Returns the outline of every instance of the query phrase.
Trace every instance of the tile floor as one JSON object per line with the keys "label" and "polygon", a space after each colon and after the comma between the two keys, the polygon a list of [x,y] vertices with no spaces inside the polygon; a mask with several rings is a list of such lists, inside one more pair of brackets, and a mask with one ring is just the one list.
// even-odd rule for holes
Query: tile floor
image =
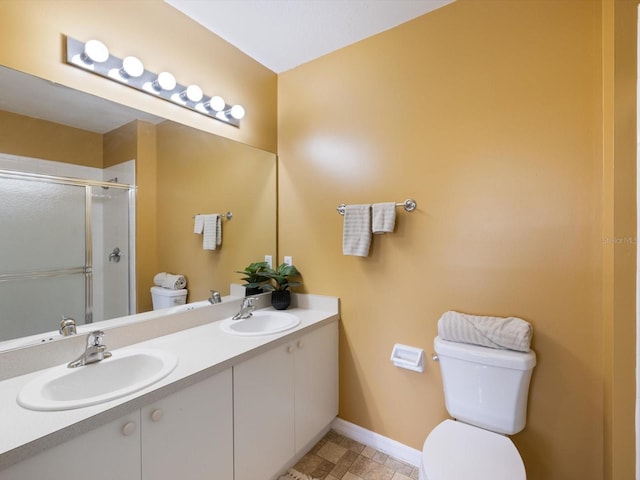
{"label": "tile floor", "polygon": [[331,429],[293,468],[318,480],[418,480],[418,468],[404,462],[400,461],[370,447],[343,436]]}

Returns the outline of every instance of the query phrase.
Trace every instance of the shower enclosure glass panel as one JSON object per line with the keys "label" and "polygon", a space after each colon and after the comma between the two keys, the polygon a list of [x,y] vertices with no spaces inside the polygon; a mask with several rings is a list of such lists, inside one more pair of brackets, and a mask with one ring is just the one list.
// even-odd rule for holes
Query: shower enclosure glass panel
{"label": "shower enclosure glass panel", "polygon": [[133,244],[130,231],[134,198],[133,187],[96,181],[6,171],[0,170],[0,306],[0,341],[36,334],[57,329],[60,320],[65,316],[75,318],[77,325],[131,314],[130,284],[133,265],[130,253]]}
{"label": "shower enclosure glass panel", "polygon": [[46,183],[38,181],[15,179],[0,179],[0,260],[1,273],[21,273],[83,267],[85,263],[85,186]]}
{"label": "shower enclosure glass panel", "polygon": [[77,273],[58,276],[29,278],[24,277],[0,283],[0,339],[5,340],[38,334],[56,329],[63,315],[76,319],[78,324],[84,323],[86,307],[85,302],[85,273]]}

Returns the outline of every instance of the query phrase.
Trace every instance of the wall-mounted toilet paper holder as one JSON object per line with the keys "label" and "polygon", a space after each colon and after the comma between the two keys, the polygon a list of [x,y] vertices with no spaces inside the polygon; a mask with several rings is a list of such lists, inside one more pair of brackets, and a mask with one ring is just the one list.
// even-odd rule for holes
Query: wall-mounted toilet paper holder
{"label": "wall-mounted toilet paper holder", "polygon": [[392,351],[391,360],[395,366],[422,373],[424,370],[424,350],[418,348],[400,344],[395,344]]}

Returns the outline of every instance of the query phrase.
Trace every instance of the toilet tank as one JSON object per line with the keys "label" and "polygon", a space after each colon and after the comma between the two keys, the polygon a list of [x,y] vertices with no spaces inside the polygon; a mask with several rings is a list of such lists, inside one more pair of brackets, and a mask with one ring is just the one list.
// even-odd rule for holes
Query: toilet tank
{"label": "toilet tank", "polygon": [[188,293],[188,289],[179,289],[177,290],[165,288],[157,286],[153,286],[150,290],[151,290],[153,310],[158,310],[179,305],[184,305],[186,302],[186,298]]}
{"label": "toilet tank", "polygon": [[446,408],[450,415],[457,420],[495,432],[510,435],[520,431],[525,427],[529,386],[532,372],[536,362],[535,352],[520,352],[509,350],[503,350],[443,340],[437,336],[434,341],[434,346],[440,365],[443,383]]}

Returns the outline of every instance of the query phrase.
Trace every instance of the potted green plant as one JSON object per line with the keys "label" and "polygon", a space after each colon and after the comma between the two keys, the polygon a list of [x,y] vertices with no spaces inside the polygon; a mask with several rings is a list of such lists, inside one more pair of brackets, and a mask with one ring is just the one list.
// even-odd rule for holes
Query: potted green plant
{"label": "potted green plant", "polygon": [[263,293],[263,284],[271,278],[266,276],[266,272],[269,270],[269,266],[267,262],[254,262],[249,265],[242,271],[235,271],[245,276],[240,279],[244,281],[243,286],[245,286],[246,296],[248,296]]}
{"label": "potted green plant", "polygon": [[273,307],[279,310],[283,310],[289,307],[291,300],[291,293],[289,289],[292,287],[302,286],[302,282],[298,281],[292,281],[291,277],[300,277],[301,274],[295,266],[282,263],[276,270],[269,268],[263,273],[271,281],[262,286],[264,291],[272,291],[271,303]]}

